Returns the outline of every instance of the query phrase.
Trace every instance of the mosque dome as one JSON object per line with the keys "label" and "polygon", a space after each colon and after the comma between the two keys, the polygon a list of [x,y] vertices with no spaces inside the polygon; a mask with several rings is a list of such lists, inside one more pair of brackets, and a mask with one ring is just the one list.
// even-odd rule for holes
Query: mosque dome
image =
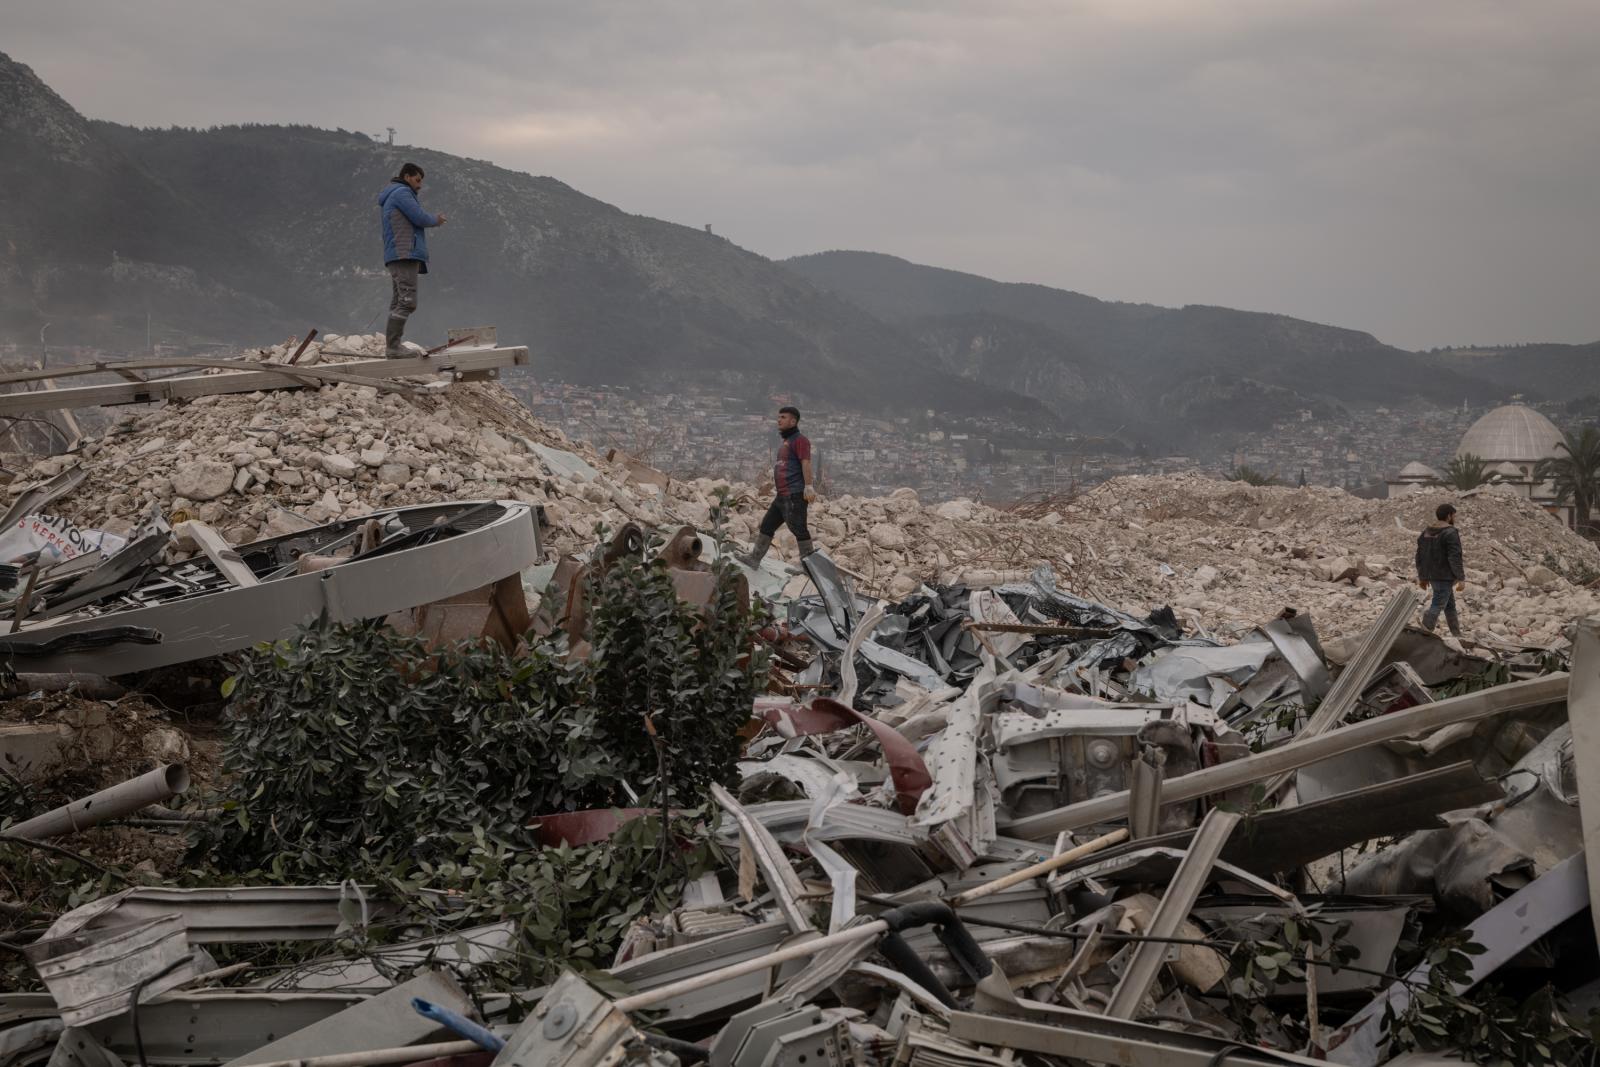
{"label": "mosque dome", "polygon": [[1457,456],[1472,454],[1493,463],[1534,463],[1557,455],[1556,446],[1564,440],[1561,431],[1545,416],[1525,405],[1513,404],[1494,409],[1477,420],[1464,435],[1457,450]]}
{"label": "mosque dome", "polygon": [[1440,473],[1419,461],[1412,461],[1400,470],[1398,477],[1402,479],[1415,479],[1438,480],[1442,477]]}

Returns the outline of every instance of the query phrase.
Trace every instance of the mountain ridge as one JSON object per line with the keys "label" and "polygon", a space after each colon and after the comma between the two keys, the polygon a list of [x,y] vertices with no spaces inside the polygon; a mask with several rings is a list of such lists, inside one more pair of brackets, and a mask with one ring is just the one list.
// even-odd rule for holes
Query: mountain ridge
{"label": "mountain ridge", "polygon": [[903,408],[930,407],[1027,423],[1053,421],[1037,400],[949,376],[915,339],[761,257],[712,234],[623,211],[557,181],[421,148],[380,145],[362,135],[307,127],[233,126],[202,130],[137,128],[84,119],[24,66],[0,54],[0,156],[4,157],[0,190],[0,277],[10,283],[0,306],[0,330],[21,341],[50,321],[52,344],[141,347],[150,322],[157,339],[190,345],[298,333],[313,324],[344,333],[381,326],[390,287],[379,256],[376,195],[405,158],[430,172],[423,202],[452,216],[431,242],[432,260],[409,336],[431,341],[448,326],[489,322],[536,353],[535,372],[579,382],[637,385],[699,379],[759,399],[780,388],[801,396]]}
{"label": "mountain ridge", "polygon": [[[25,66],[0,53],[0,336],[27,342],[48,321],[53,344],[142,349],[146,336],[180,346],[285,336],[315,325],[338,333],[380,328],[389,290],[378,252],[375,197],[401,159],[414,159],[430,173],[423,202],[452,216],[430,243],[434,259],[409,336],[432,341],[448,326],[489,322],[536,354],[533,373],[580,383],[672,388],[694,383],[760,404],[779,394],[854,410],[922,411],[1091,433],[1121,432],[1165,447],[1270,423],[1298,411],[1417,401],[1442,405],[1494,402],[1525,388],[1531,353],[1507,350],[1484,362],[1449,353],[1412,353],[1381,343],[1369,333],[1268,312],[1110,301],[1034,283],[1008,283],[870,252],[831,251],[776,262],[711,233],[629,212],[558,181],[424,148],[387,146],[360,134],[301,126],[224,126],[204,130],[137,128],[84,118]],[[1600,385],[1587,351],[1561,351],[1543,362]]]}
{"label": "mountain ridge", "polygon": [[[1329,399],[1348,404],[1381,403],[1400,396],[1415,396],[1438,403],[1488,402],[1500,393],[1500,387],[1423,356],[1382,344],[1371,333],[1310,322],[1270,312],[1250,312],[1207,305],[1188,305],[1178,308],[1104,301],[1077,292],[1028,283],[999,282],[974,274],[917,264],[882,253],[838,250],[783,260],[784,266],[895,324],[913,323],[930,313],[978,312],[1051,330],[1080,354],[1138,380],[1158,380],[1169,384],[1189,379],[1234,378],[1292,391],[1310,400]],[[1339,366],[1325,364],[1337,356]]]}

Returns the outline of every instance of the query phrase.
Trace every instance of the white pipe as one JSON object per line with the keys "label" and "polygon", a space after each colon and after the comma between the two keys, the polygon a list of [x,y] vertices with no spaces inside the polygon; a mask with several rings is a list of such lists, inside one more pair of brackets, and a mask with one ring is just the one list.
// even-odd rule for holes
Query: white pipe
{"label": "white pipe", "polygon": [[1107,848],[1128,838],[1130,831],[1125,827],[1108,833],[1060,854],[959,894],[947,902],[953,907],[961,907],[1042,875],[1048,874],[1075,861]]}
{"label": "white pipe", "polygon": [[691,993],[721,982],[772,968],[795,959],[806,958],[832,948],[875,937],[890,929],[884,920],[875,921],[817,938],[716,970],[684,979],[616,1001],[614,1006],[625,1013],[655,1005],[682,994]]}
{"label": "white pipe", "polygon": [[0,837],[42,840],[77,832],[105,821],[131,814],[151,805],[163,802],[187,790],[190,783],[189,773],[182,764],[169,764],[8,828]]}

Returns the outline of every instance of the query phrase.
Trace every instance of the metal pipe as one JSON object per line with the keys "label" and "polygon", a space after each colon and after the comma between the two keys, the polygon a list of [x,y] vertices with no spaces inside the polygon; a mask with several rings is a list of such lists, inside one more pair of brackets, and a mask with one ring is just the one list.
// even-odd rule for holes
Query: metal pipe
{"label": "metal pipe", "polygon": [[625,1013],[652,1006],[686,993],[691,993],[718,983],[769,969],[792,960],[811,957],[829,949],[876,937],[889,929],[889,924],[880,919],[865,924],[803,942],[759,957],[733,964],[721,969],[694,976],[615,1001],[615,1007]]}
{"label": "metal pipe", "polygon": [[13,826],[1,833],[0,837],[40,840],[74,833],[108,820],[130,815],[150,805],[160,803],[186,791],[190,784],[190,776],[183,764],[169,764],[140,776],[85,797]]}

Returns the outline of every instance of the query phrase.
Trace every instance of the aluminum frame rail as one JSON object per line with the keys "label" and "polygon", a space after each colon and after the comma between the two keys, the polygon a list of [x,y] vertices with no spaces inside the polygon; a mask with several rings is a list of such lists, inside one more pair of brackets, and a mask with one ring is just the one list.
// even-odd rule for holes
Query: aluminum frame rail
{"label": "aluminum frame rail", "polygon": [[1568,704],[1577,790],[1594,930],[1600,940],[1600,620],[1588,618],[1578,622],[1575,633]]}
{"label": "aluminum frame rail", "polygon": [[1106,1007],[1106,1016],[1129,1019],[1135,1015],[1166,961],[1169,945],[1161,939],[1177,937],[1201,891],[1210,879],[1217,859],[1242,817],[1241,813],[1212,809],[1201,824],[1167,889],[1156,909],[1146,932],[1151,939],[1137,944]]}
{"label": "aluminum frame rail", "polygon": [[[308,366],[253,363],[245,360],[131,360],[52,369],[50,379],[98,372],[119,373],[168,367],[213,367],[230,371],[219,375],[188,375],[161,379],[0,394],[0,417],[56,410],[150,402],[222,394],[313,387],[340,382],[357,382],[383,388],[388,379],[451,373],[455,380],[494,377],[500,368],[529,364],[527,347],[487,348],[457,347],[431,357],[357,360]],[[12,375],[11,382],[25,380]]]}
{"label": "aluminum frame rail", "polygon": [[1026,1019],[962,1011],[951,1012],[948,1031],[952,1037],[986,1047],[1011,1049],[1078,1061],[1115,1064],[1121,1067],[1262,1067],[1266,1065],[1294,1065],[1298,1067],[1325,1067],[1320,1061],[1290,1053],[1232,1043],[1223,1039],[1056,1007],[1047,1013],[1031,1011]]}
{"label": "aluminum frame rail", "polygon": [[[11,654],[11,642],[35,642],[68,634],[137,627],[161,633],[161,643],[149,644],[126,640],[82,651],[56,653],[25,660],[28,671],[119,675],[233,651],[290,636],[297,627],[324,612],[336,623],[384,616],[489,585],[538,562],[540,551],[532,506],[516,501],[498,501],[504,512],[486,524],[428,543],[354,558],[326,569],[265,580],[254,586],[224,588],[138,608],[49,621],[0,637],[0,656]],[[397,516],[438,509],[438,504],[394,510]],[[267,541],[237,547],[242,554]],[[304,532],[271,540],[304,538]]]}
{"label": "aluminum frame rail", "polygon": [[[1362,693],[1377,673],[1386,655],[1418,604],[1417,591],[1409,585],[1395,593],[1319,705],[1297,735],[1296,739],[1320,736],[1341,725],[1357,705]],[[1274,777],[1266,787],[1266,794],[1271,797],[1288,782],[1289,772]]]}

